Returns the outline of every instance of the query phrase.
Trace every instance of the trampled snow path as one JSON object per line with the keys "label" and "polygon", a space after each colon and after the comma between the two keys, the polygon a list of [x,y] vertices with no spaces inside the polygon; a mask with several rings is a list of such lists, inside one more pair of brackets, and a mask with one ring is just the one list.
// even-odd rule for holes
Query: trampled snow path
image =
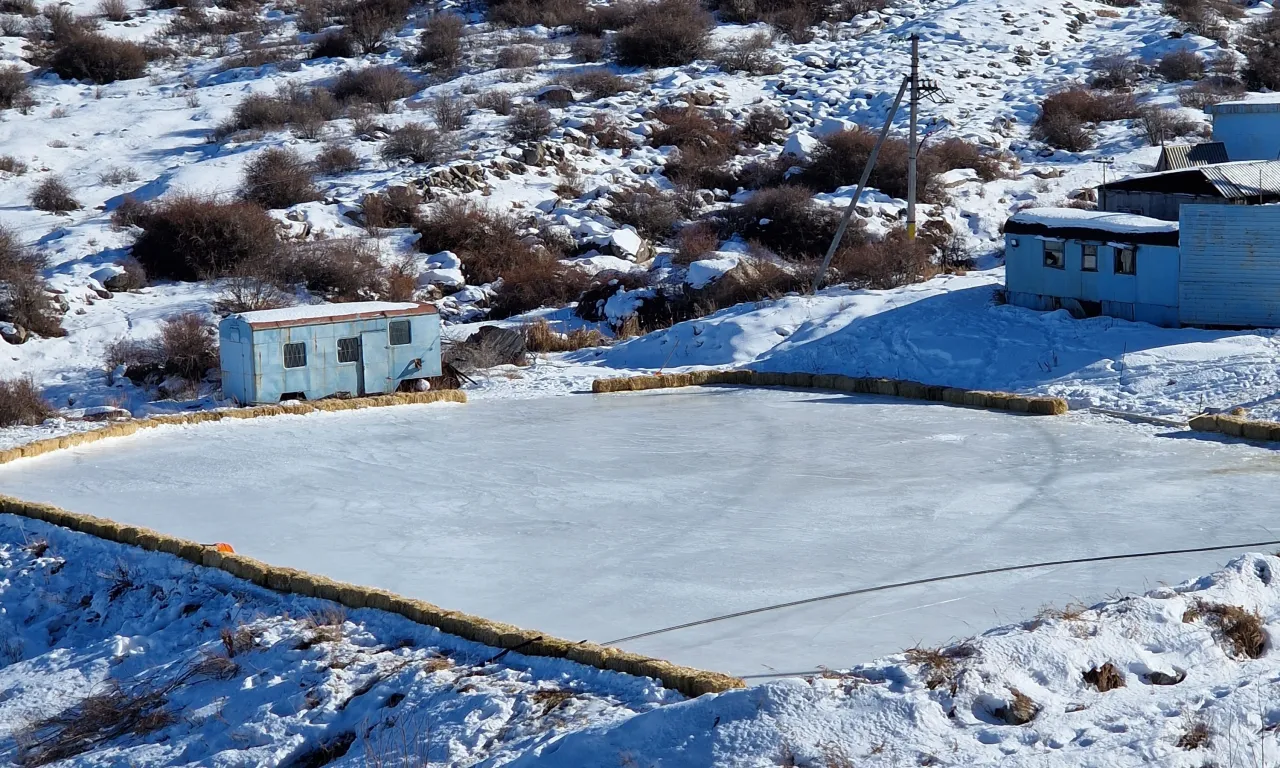
{"label": "trampled snow path", "polygon": [[[603,641],[685,621],[851,588],[1029,561],[1272,539],[1273,507],[1259,501],[1274,496],[1280,462],[1272,450],[1081,416],[1031,418],[904,402],[778,390],[707,389],[639,395],[477,401],[465,407],[414,407],[166,429],[0,467],[3,491],[204,541],[226,540],[250,556],[429,599],[440,604],[570,637]],[[789,609],[639,641],[628,647],[684,663],[753,676],[842,666],[914,645],[973,635],[992,625],[1027,618],[1046,605],[1146,589],[1218,567],[1230,552],[991,576]]]}

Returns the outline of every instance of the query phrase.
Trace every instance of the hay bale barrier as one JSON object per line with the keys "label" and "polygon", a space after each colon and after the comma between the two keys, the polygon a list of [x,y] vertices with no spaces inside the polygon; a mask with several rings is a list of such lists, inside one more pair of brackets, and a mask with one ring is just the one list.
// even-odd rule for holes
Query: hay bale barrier
{"label": "hay bale barrier", "polygon": [[1189,426],[1193,431],[1211,432],[1258,442],[1280,442],[1280,422],[1253,420],[1229,414],[1201,414],[1190,419]]}
{"label": "hay bale barrier", "polygon": [[21,458],[29,458],[110,438],[130,436],[142,430],[161,426],[204,423],[235,419],[247,419],[285,415],[298,415],[322,411],[329,412],[402,405],[448,402],[466,403],[466,394],[459,390],[434,390],[425,392],[398,393],[357,398],[291,402],[285,404],[256,406],[160,415],[136,420],[117,422],[98,429],[34,441],[0,452],[0,466]]}
{"label": "hay bale barrier", "polygon": [[333,601],[349,609],[371,608],[397,614],[407,619],[471,641],[524,655],[560,658],[601,669],[654,678],[667,687],[690,697],[745,687],[744,680],[729,675],[676,665],[669,662],[587,642],[576,642],[450,610],[383,590],[350,584],[290,568],[276,567],[262,561],[140,527],[120,524],[104,518],[70,512],[49,504],[35,503],[0,495],[0,512],[52,524],[114,542],[174,556],[201,567],[215,568],[270,590]]}
{"label": "hay bale barrier", "polygon": [[913,381],[882,378],[867,378],[830,374],[763,372],[739,369],[598,379],[593,382],[592,391],[597,394],[638,391],[710,385],[756,386],[827,390],[852,393],[885,396],[942,403],[965,407],[1054,416],[1067,413],[1070,407],[1062,397],[1027,396],[1009,393],[936,386]]}

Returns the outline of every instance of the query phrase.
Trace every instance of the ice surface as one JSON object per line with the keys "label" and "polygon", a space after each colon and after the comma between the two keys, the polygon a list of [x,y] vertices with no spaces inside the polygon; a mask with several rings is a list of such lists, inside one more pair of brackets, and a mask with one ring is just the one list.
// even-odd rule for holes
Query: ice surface
{"label": "ice surface", "polygon": [[[22,461],[0,469],[0,491],[208,542],[229,541],[239,552],[576,639],[608,640],[681,622],[859,587],[1002,565],[1103,554],[1273,539],[1274,493],[1280,461],[1274,451],[1082,416],[1037,418],[842,395],[774,390],[703,389],[650,394],[477,401],[462,407],[425,406],[170,428]],[[1237,553],[1225,552],[1059,568],[978,578],[819,603],[628,643],[633,650],[739,674],[762,675],[838,667],[922,643],[937,643],[1031,616],[1046,604],[1094,602],[1117,590],[1142,590],[1211,571]]]}

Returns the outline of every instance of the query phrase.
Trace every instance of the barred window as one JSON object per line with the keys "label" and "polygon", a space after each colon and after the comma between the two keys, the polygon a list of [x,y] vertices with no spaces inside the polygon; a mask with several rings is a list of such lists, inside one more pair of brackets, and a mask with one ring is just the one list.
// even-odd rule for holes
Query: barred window
{"label": "barred window", "polygon": [[394,346],[407,345],[411,343],[411,328],[409,320],[397,320],[389,323],[389,333],[390,345]]}
{"label": "barred window", "polygon": [[284,345],[284,368],[293,368],[304,367],[306,364],[306,343],[288,343]]}
{"label": "barred window", "polygon": [[358,362],[360,353],[360,341],[358,337],[351,337],[337,339],[338,359],[338,363],[351,363]]}

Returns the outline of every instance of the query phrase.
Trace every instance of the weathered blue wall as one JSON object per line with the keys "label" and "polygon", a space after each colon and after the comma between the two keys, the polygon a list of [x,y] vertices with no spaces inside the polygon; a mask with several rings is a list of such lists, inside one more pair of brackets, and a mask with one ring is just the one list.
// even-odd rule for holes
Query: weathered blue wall
{"label": "weathered blue wall", "polygon": [[[227,318],[219,325],[224,395],[243,403],[278,403],[282,394],[300,392],[309,400],[341,393],[360,395],[395,391],[401,381],[436,376],[441,374],[439,317],[435,313],[253,330],[246,321],[234,315]],[[284,345],[296,342],[307,343],[306,366],[295,368],[284,368]],[[361,359],[348,363],[338,363],[338,338],[361,338]],[[411,342],[406,345],[391,346],[388,333],[389,323],[407,319],[411,326]]]}
{"label": "weathered blue wall", "polygon": [[1180,277],[1180,319],[1183,324],[1256,327],[1280,327],[1280,205],[1256,206],[1187,206],[1182,209],[1180,225],[1182,257]]}
{"label": "weathered blue wall", "polygon": [[[1044,266],[1043,238],[1035,235],[1009,234],[1006,238],[1006,285],[1010,303],[1040,310],[1075,309],[1073,302],[1086,301],[1099,303],[1104,314],[1165,326],[1176,325],[1178,321],[1178,300],[1179,252],[1175,246],[1136,245],[1137,275],[1116,274],[1114,270],[1115,250],[1123,244],[1122,234],[1111,241],[1065,240],[1065,269]],[[1098,269],[1095,273],[1082,271],[1082,246],[1086,243],[1098,246]]]}
{"label": "weathered blue wall", "polygon": [[1280,160],[1280,112],[1276,111],[1276,104],[1257,104],[1223,104],[1211,106],[1207,109],[1213,116],[1213,129],[1212,138],[1225,144],[1230,161],[1253,160]]}

